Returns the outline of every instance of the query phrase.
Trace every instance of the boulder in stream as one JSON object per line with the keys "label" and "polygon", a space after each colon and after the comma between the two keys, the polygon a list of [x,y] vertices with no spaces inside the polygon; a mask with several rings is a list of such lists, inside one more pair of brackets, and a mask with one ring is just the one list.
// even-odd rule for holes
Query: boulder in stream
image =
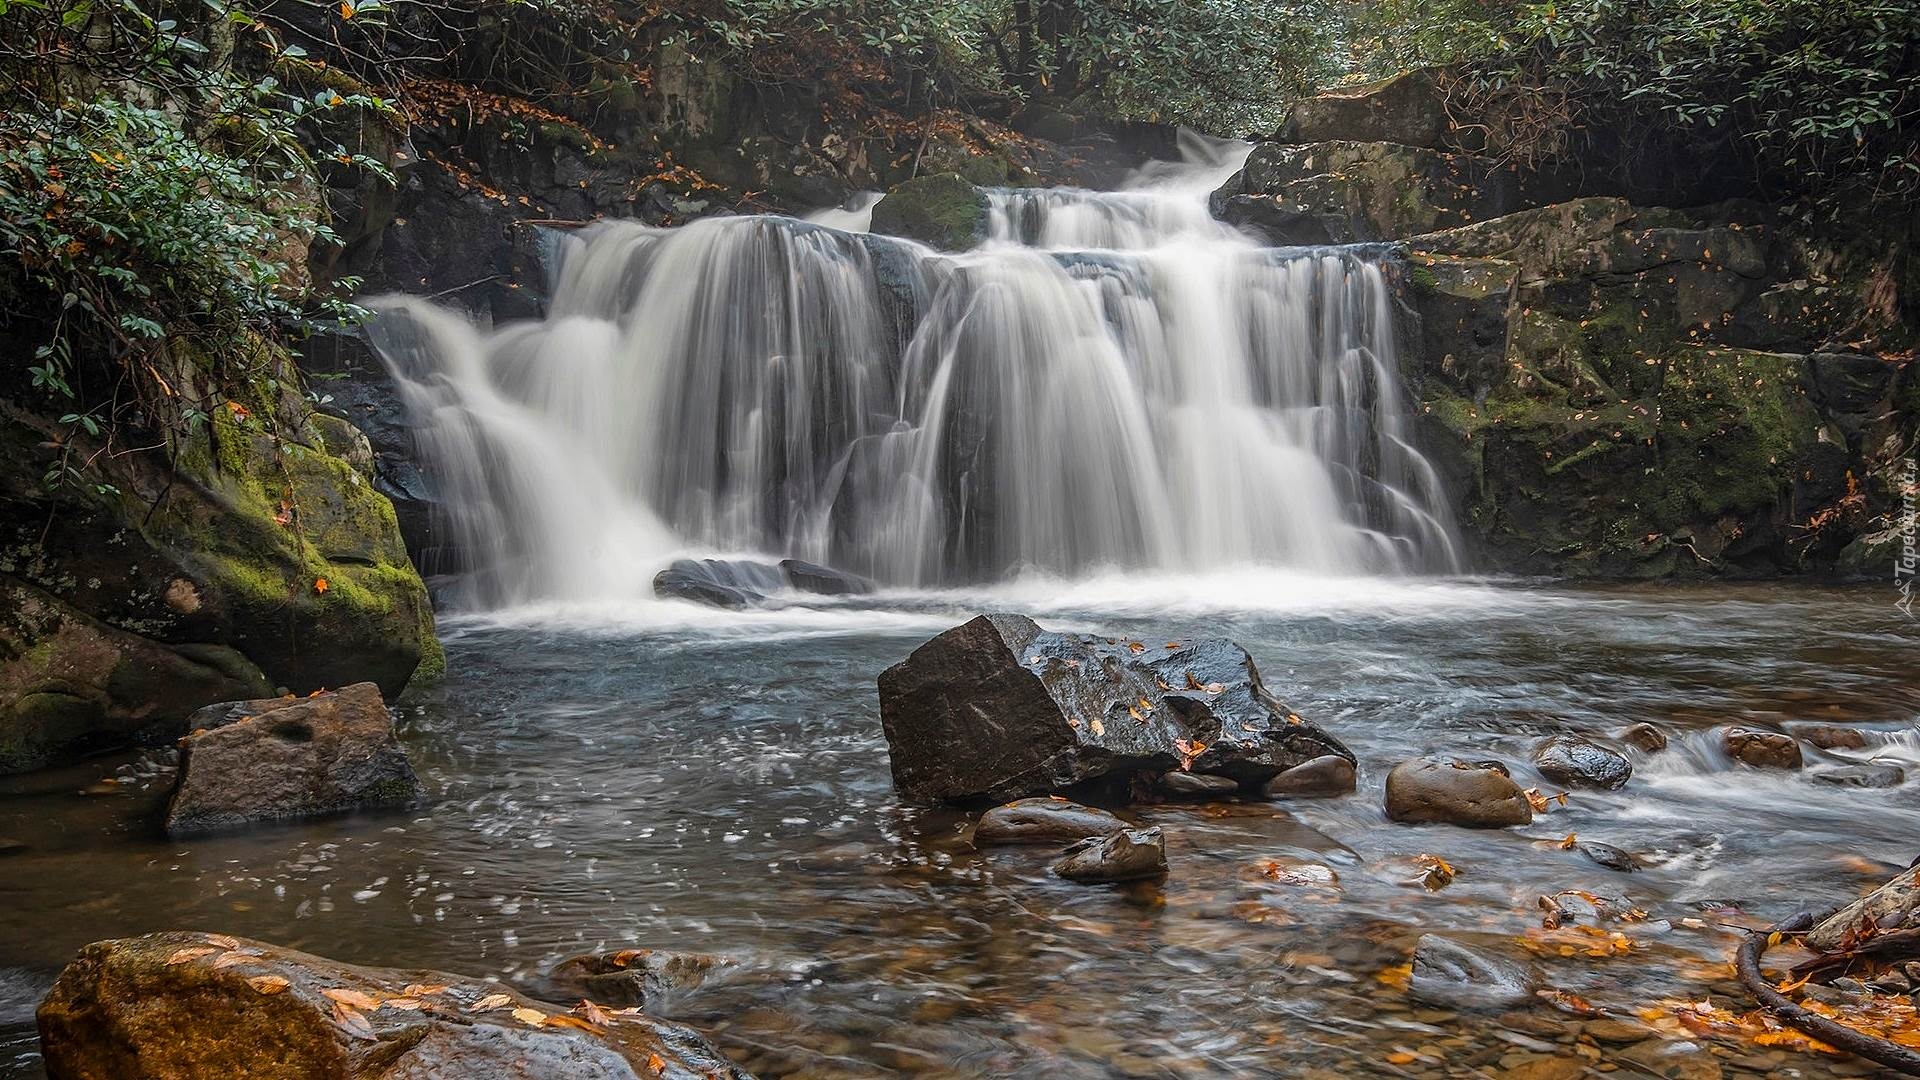
{"label": "boulder in stream", "polygon": [[1110,812],[1054,797],[1039,797],[1016,800],[986,811],[977,823],[973,837],[975,846],[1025,844],[1063,844],[1127,829],[1128,823]]}
{"label": "boulder in stream", "polygon": [[1577,736],[1557,735],[1546,740],[1534,750],[1534,763],[1544,777],[1556,783],[1568,786],[1613,790],[1624,786],[1633,774],[1632,766],[1623,755]]}
{"label": "boulder in stream", "polygon": [[363,809],[402,807],[419,802],[423,790],[394,732],[391,717],[375,683],[361,683],[306,698],[268,699],[208,707],[195,714],[195,722],[203,725],[181,740],[182,760],[166,816],[166,832],[173,838],[241,829],[260,822],[307,819]]}
{"label": "boulder in stream", "polygon": [[1668,745],[1668,737],[1658,728],[1651,724],[1642,722],[1633,725],[1622,731],[1619,737],[1623,743],[1650,754],[1665,750]]}
{"label": "boulder in stream", "polygon": [[776,563],[752,560],[680,559],[657,573],[653,581],[654,594],[665,599],[678,599],[726,609],[742,609],[766,603],[771,594],[785,589],[818,595],[863,595],[874,591],[874,583],[856,575],[790,558]]}
{"label": "boulder in stream", "polygon": [[1054,873],[1065,879],[1086,883],[1117,882],[1165,876],[1168,871],[1163,834],[1157,826],[1140,829],[1123,829],[1103,836],[1087,838],[1067,849],[1053,867]]}
{"label": "boulder in stream", "polygon": [[1802,767],[1803,757],[1799,743],[1791,736],[1776,732],[1762,731],[1731,726],[1721,733],[1722,746],[1728,756],[1741,763],[1756,768],[1779,769],[1798,769]]}
{"label": "boulder in stream", "polygon": [[1523,790],[1497,762],[1467,762],[1449,758],[1423,758],[1401,763],[1390,772],[1386,782],[1385,805],[1389,819],[1410,823],[1444,823],[1475,827],[1498,828],[1531,823],[1533,810]]}
{"label": "boulder in stream", "polygon": [[1804,940],[1808,947],[1821,952],[1839,952],[1850,939],[1856,939],[1864,934],[1906,930],[1920,930],[1920,864],[1901,872],[1870,894],[1845,906],[1813,927]]}
{"label": "boulder in stream", "polygon": [[218,934],[166,932],[89,944],[61,974],[37,1014],[47,1073],[65,1080],[201,1080],[212,1077],[246,1077],[255,1080],[425,1080],[490,1077],[530,1080],[637,1080],[667,1076],[751,1080],[699,1033],[631,1010],[585,1009],[572,1012],[526,998],[495,983],[441,972],[353,966],[284,948]]}
{"label": "boulder in stream", "polygon": [[1228,777],[1250,791],[1293,766],[1330,754],[1352,760],[1350,750],[1268,694],[1248,653],[1224,638],[1115,638],[1044,631],[1024,615],[983,615],[933,638],[878,677],[880,708],[896,788],[909,799],[959,800],[1044,794],[1098,780],[1122,791],[1134,774],[1182,770]]}
{"label": "boulder in stream", "polygon": [[1906,781],[1906,773],[1900,766],[1888,763],[1868,762],[1842,765],[1811,771],[1806,776],[1814,782],[1831,786],[1861,788],[1890,788],[1899,786]]}

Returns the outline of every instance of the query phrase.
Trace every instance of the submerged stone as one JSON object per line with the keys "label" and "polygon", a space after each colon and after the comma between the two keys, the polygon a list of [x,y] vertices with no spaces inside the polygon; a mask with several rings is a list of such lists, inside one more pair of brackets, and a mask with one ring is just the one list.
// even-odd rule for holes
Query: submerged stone
{"label": "submerged stone", "polygon": [[1333,797],[1353,792],[1357,785],[1357,772],[1353,761],[1338,755],[1325,755],[1298,765],[1275,776],[1263,787],[1263,794],[1270,798],[1316,798]]}
{"label": "submerged stone", "polygon": [[737,966],[735,959],[717,954],[641,948],[577,955],[564,961],[548,976],[555,990],[565,1001],[583,998],[602,1004],[640,1006],[654,1013],[668,1013],[676,997],[695,991],[716,974]]}
{"label": "submerged stone", "polygon": [[1047,632],[1022,615],[983,615],[932,639],[878,677],[880,709],[896,787],[909,799],[1015,798],[1099,780],[1121,790],[1136,773],[1184,770],[1219,775],[1251,788],[1298,764],[1330,754],[1351,759],[1349,750],[1268,694],[1248,653],[1222,638],[1130,639]]}
{"label": "submerged stone", "polygon": [[765,603],[771,595],[784,589],[819,595],[861,595],[874,591],[873,582],[855,575],[795,559],[788,559],[775,563],[753,560],[680,559],[657,573],[652,584],[656,596],[667,599],[680,599],[720,608],[743,609]]}
{"label": "submerged stone", "polygon": [[1785,734],[1734,727],[1721,732],[1722,747],[1729,757],[1742,764],[1757,768],[1794,770],[1802,767],[1803,755],[1797,740]]}
{"label": "submerged stone", "polygon": [[1638,862],[1631,853],[1609,844],[1587,841],[1579,841],[1575,846],[1580,853],[1602,867],[1620,872],[1635,872],[1638,868]]}
{"label": "submerged stone", "polygon": [[1666,749],[1668,745],[1668,738],[1659,728],[1647,723],[1638,723],[1621,732],[1619,737],[1621,741],[1646,753],[1655,753]]}
{"label": "submerged stone", "polygon": [[1840,787],[1873,788],[1889,788],[1899,786],[1905,782],[1906,774],[1902,768],[1896,765],[1884,763],[1858,763],[1817,770],[1808,773],[1808,778],[1817,783]]}
{"label": "submerged stone", "polygon": [[1127,828],[1127,822],[1108,811],[1051,797],[1016,800],[989,810],[982,815],[974,831],[975,845],[1064,843],[1107,834]]}
{"label": "submerged stone", "polygon": [[513,1077],[523,1080],[638,1080],[666,1076],[751,1080],[697,1032],[634,1012],[584,1015],[528,999],[496,983],[440,972],[354,966],[259,942],[216,934],[169,932],[89,944],[61,974],[37,1013],[47,1073],[68,1080],[201,1080],[213,1077],[246,1077],[255,1080],[406,1080]]}
{"label": "submerged stone", "polygon": [[392,720],[376,684],[362,683],[312,697],[241,702],[201,712],[216,725],[197,730],[182,740],[183,756],[165,820],[168,836],[183,837],[243,828],[257,823],[315,818],[362,809],[404,807],[419,802],[423,790],[394,732]]}
{"label": "submerged stone", "polygon": [[1162,832],[1157,826],[1143,829],[1123,829],[1104,836],[1085,839],[1068,849],[1053,868],[1055,874],[1069,880],[1086,883],[1116,882],[1164,876],[1168,871]]}
{"label": "submerged stone", "polygon": [[1159,789],[1175,797],[1202,799],[1219,798],[1237,793],[1241,786],[1239,782],[1230,777],[1175,770],[1162,775],[1157,782]]}
{"label": "submerged stone", "polygon": [[1413,954],[1409,995],[1419,1001],[1454,1008],[1483,1009],[1510,1008],[1532,1002],[1536,988],[1534,974],[1523,965],[1441,935],[1429,934],[1420,937]]}

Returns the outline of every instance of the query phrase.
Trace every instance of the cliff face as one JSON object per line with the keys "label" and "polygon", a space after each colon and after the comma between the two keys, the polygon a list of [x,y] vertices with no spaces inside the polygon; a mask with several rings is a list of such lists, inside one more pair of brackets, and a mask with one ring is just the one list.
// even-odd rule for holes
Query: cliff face
{"label": "cliff face", "polygon": [[1476,152],[1444,114],[1430,80],[1408,78],[1301,104],[1279,141],[1257,147],[1245,171],[1214,196],[1217,213],[1280,244],[1392,240],[1402,243],[1408,370],[1425,422],[1427,449],[1443,463],[1482,569],[1503,572],[1628,577],[1833,573],[1889,578],[1920,403],[1920,367],[1912,363],[1920,280],[1909,221],[1859,221],[1736,197],[1700,206],[1688,200],[1729,194],[1729,180],[1682,168],[1658,175],[1626,176],[1595,169],[1596,180],[1521,168]]}

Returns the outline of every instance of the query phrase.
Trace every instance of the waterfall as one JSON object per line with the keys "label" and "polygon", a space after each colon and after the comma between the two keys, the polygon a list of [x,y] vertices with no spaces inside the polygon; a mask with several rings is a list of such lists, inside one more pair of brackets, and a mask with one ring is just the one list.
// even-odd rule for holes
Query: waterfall
{"label": "waterfall", "polygon": [[[416,297],[377,300],[372,334],[416,421],[421,448],[444,478],[453,523],[477,566],[470,601],[483,606],[641,594],[665,560],[689,551],[793,555],[908,587],[994,580],[1025,572],[1208,571],[1259,565],[1332,575],[1456,570],[1455,537],[1435,472],[1414,446],[1399,381],[1390,290],[1374,248],[1266,249],[1209,216],[1205,195],[1246,156],[1232,155],[1145,170],[1122,192],[1006,189],[989,192],[988,243],[964,255],[781,216],[711,218],[668,230],[609,220],[567,238],[546,319],[488,330]],[[821,219],[858,228],[859,212]]]}

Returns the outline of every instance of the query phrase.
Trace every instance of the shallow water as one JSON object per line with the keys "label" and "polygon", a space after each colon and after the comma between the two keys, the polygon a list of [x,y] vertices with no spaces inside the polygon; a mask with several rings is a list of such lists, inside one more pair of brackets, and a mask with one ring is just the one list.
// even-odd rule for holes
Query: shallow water
{"label": "shallow water", "polygon": [[[171,771],[158,750],[0,781],[0,834],[30,845],[0,865],[0,1074],[35,1076],[30,1007],[83,942],[164,928],[220,929],[359,962],[428,966],[525,982],[573,952],[628,944],[727,953],[742,962],[726,977],[673,999],[668,1013],[701,1027],[761,1077],[1500,1075],[1539,1054],[1575,1055],[1640,1076],[1622,1049],[1573,1044],[1580,1021],[1546,1004],[1500,1018],[1410,1004],[1396,975],[1421,932],[1454,932],[1538,963],[1551,984],[1606,1008],[1723,994],[1734,928],[1848,898],[1920,853],[1920,784],[1861,792],[1727,766],[1710,748],[1711,727],[1828,719],[1886,732],[1869,755],[1920,766],[1920,628],[1896,611],[1890,590],[1766,586],[1575,588],[1518,583],[1341,581],[1238,576],[1013,585],[988,593],[900,594],[742,615],[669,604],[533,609],[446,622],[451,676],[402,703],[403,735],[432,796],[424,809],[180,844],[158,838],[156,820]],[[1130,635],[1224,633],[1248,647],[1275,693],[1349,743],[1363,762],[1359,794],[1333,802],[1137,807],[1133,815],[1167,830],[1171,874],[1164,884],[1085,888],[1049,878],[1047,850],[970,850],[965,812],[901,805],[889,782],[873,677],[926,637],[981,610],[1023,610],[1051,628],[1101,628]],[[1378,807],[1386,768],[1426,749],[1505,759],[1528,785],[1527,747],[1539,734],[1567,730],[1606,735],[1645,719],[1675,739],[1619,793],[1578,793],[1527,828],[1493,832],[1388,824]],[[1632,951],[1595,959],[1580,931],[1543,932],[1536,897],[1572,888],[1648,912],[1645,921],[1614,922],[1569,899],[1578,921],[1628,935]],[[1727,1072],[1825,1077],[1852,1065],[1758,1050]],[[1553,844],[1570,833],[1634,851],[1653,865],[1624,876]],[[1322,862],[1338,874],[1337,888],[1288,887],[1260,873],[1268,860]],[[1435,893],[1410,883],[1428,852],[1452,863],[1458,878]]]}

